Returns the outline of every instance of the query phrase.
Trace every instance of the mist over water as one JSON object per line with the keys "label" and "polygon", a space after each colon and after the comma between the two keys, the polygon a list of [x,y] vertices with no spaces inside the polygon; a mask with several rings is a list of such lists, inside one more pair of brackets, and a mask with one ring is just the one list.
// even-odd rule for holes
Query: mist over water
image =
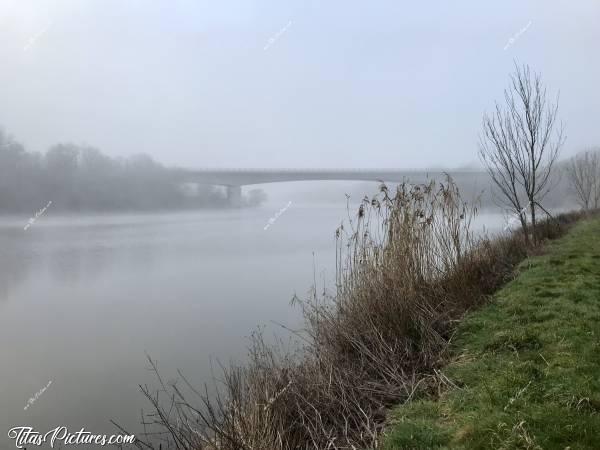
{"label": "mist over water", "polygon": [[[536,194],[550,212],[579,207],[568,172],[570,157],[600,143],[600,91],[596,88],[600,74],[597,54],[599,1],[569,2],[523,1],[410,3],[394,1],[236,0],[0,0],[0,385],[0,450],[16,445],[6,432],[15,426],[31,427],[42,433],[63,425],[72,432],[119,433],[111,418],[139,437],[143,413],[153,410],[138,386],[146,384],[151,392],[160,388],[145,355],[152,357],[166,383],[178,378],[178,368],[198,389],[220,374],[219,363],[245,362],[249,335],[262,326],[267,342],[291,339],[289,330],[302,327],[300,309],[289,304],[294,295],[305,299],[312,288],[334,292],[337,228],[355,218],[360,202],[381,191],[377,181],[287,181],[293,179],[382,177],[397,181],[410,172],[412,183],[449,182],[443,175],[450,172],[463,200],[478,205],[479,213],[470,224],[475,236],[518,227],[519,205],[536,205],[534,195],[504,199],[493,196],[493,172],[480,153],[485,139],[485,117],[502,103],[514,69],[523,65],[540,75],[550,99],[561,93],[557,118],[568,136],[547,179],[550,192]],[[372,409],[358,435],[375,423],[378,436],[380,405]],[[536,185],[523,173],[512,182],[513,191]],[[371,304],[366,301],[349,328],[357,330]],[[331,366],[354,382],[356,373],[337,363]],[[513,139],[512,144],[541,144],[545,139]],[[284,417],[304,417],[294,412]]]}
{"label": "mist over water", "polygon": [[[0,396],[0,424],[5,430],[24,422],[38,430],[48,430],[60,424],[77,431],[82,427],[95,432],[116,433],[108,419],[116,420],[132,432],[141,433],[140,409],[149,407],[137,384],[157,385],[147,368],[146,353],[156,360],[164,380],[176,379],[178,368],[198,387],[211,380],[211,361],[243,360],[248,336],[260,325],[266,326],[266,337],[287,335],[275,322],[294,328],[300,325],[300,311],[289,304],[293,295],[305,296],[316,278],[319,286],[333,285],[335,258],[335,228],[348,217],[345,197],[334,203],[295,199],[291,187],[282,190],[271,187],[271,200],[260,208],[188,212],[62,216],[53,214],[50,208],[26,231],[22,230],[26,219],[14,216],[0,218],[0,360],[5,361]],[[503,219],[498,215],[481,215],[474,226],[499,229]],[[324,193],[347,190],[343,183],[312,183],[310,189],[319,186]],[[24,411],[28,399],[51,381],[49,387]],[[264,230],[266,223],[291,201],[291,205]],[[372,187],[375,193],[376,184],[355,184],[357,188]],[[350,198],[351,215],[359,199]]]}

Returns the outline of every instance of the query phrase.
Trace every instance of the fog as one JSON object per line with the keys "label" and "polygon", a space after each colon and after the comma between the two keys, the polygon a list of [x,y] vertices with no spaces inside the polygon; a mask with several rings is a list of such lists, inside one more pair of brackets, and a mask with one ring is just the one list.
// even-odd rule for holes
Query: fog
{"label": "fog", "polygon": [[517,220],[500,207],[477,153],[483,114],[501,100],[515,64],[529,64],[542,78],[552,99],[560,95],[558,117],[565,126],[566,139],[544,204],[551,212],[576,206],[563,170],[566,158],[600,143],[600,62],[596,56],[600,34],[600,3],[596,1],[410,2],[334,0],[245,1],[157,0],[0,0],[0,359],[7,368],[0,382],[0,448],[13,448],[6,431],[15,426],[31,426],[43,432],[57,425],[114,434],[113,418],[140,435],[140,410],[149,408],[137,385],[157,382],[148,372],[146,353],[158,361],[165,379],[175,378],[180,367],[196,387],[212,381],[214,361],[244,360],[248,336],[261,324],[273,341],[302,325],[300,311],[288,305],[293,295],[306,296],[313,284],[324,290],[335,288],[336,228],[354,215],[362,199],[380,190],[378,181],[293,181],[243,186],[241,203],[234,206],[225,187],[184,182],[173,175],[204,168],[363,169],[420,169],[438,174],[459,169],[472,175],[456,178],[464,199],[484,207],[473,223],[474,236],[505,231]]}
{"label": "fog", "polygon": [[600,4],[595,1],[507,1],[490,4],[475,1],[406,3],[394,1],[232,1],[2,0],[0,7],[0,123],[31,151],[44,151],[61,141],[91,145],[114,157],[145,152],[162,164],[195,167],[396,167],[459,166],[478,163],[476,152],[482,114],[500,98],[515,59],[538,70],[553,93],[561,93],[560,117],[568,124],[565,156],[600,141],[600,131],[596,125],[600,96],[595,84],[600,77],[600,63],[592,56],[600,39]]}

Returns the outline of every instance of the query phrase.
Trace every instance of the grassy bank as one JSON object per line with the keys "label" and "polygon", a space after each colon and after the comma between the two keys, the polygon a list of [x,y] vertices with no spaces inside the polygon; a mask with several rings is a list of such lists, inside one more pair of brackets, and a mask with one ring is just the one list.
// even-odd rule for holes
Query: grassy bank
{"label": "grassy bank", "polygon": [[427,397],[413,401],[395,410],[388,428],[384,449],[444,448],[547,449],[600,449],[600,219],[581,222],[563,238],[548,244],[544,255],[526,259],[519,267],[519,276],[498,292],[491,304],[469,315],[453,337],[453,361],[442,370],[446,384],[437,398]]}
{"label": "grassy bank", "polygon": [[[384,185],[376,196],[364,199],[355,217],[337,230],[338,243],[335,292],[318,294],[316,287],[308,298],[297,300],[306,324],[294,334],[303,345],[294,352],[265,342],[259,333],[251,337],[248,358],[242,363],[220,366],[217,385],[209,390],[198,391],[183,379],[179,386],[166,386],[159,375],[160,392],[141,387],[153,409],[147,421],[164,439],[162,448],[240,450],[345,449],[380,448],[389,409],[405,402],[421,391],[429,392],[446,379],[435,372],[447,361],[448,344],[465,313],[488,304],[490,296],[512,279],[516,266],[538,248],[526,247],[522,231],[491,236],[476,236],[470,226],[478,208],[463,201],[455,183],[449,178],[443,181],[417,185],[404,183],[391,192]],[[556,219],[541,222],[537,230],[538,241],[542,243],[559,237],[580,218],[580,214],[563,214]]]}

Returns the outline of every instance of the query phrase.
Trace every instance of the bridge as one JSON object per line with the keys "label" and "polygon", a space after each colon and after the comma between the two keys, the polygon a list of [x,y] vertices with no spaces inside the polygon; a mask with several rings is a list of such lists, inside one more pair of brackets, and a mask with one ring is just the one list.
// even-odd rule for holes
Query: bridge
{"label": "bridge", "polygon": [[233,168],[229,169],[173,169],[171,173],[174,180],[180,183],[191,183],[217,185],[225,186],[227,190],[227,198],[232,206],[240,206],[242,196],[242,186],[271,183],[298,181],[320,181],[331,180],[368,181],[398,183],[405,181],[422,182],[428,178],[437,177],[444,174],[448,174],[456,179],[472,178],[484,175],[484,171],[480,169],[394,169],[387,168],[377,169],[301,169],[283,168],[279,169],[267,168],[256,168],[250,169]]}

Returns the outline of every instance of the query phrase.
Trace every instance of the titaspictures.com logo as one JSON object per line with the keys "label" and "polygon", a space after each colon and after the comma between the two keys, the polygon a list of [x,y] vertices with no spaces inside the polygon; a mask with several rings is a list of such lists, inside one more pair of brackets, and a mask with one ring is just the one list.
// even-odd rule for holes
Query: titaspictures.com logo
{"label": "titaspictures.com logo", "polygon": [[41,446],[48,441],[52,449],[58,444],[67,445],[78,445],[89,444],[102,446],[120,444],[133,444],[135,441],[135,435],[106,435],[100,434],[96,435],[89,432],[82,428],[80,431],[72,433],[64,426],[57,427],[43,434],[33,429],[33,427],[22,426],[11,428],[8,432],[8,437],[15,440],[15,444],[17,448],[22,449],[26,446]]}

